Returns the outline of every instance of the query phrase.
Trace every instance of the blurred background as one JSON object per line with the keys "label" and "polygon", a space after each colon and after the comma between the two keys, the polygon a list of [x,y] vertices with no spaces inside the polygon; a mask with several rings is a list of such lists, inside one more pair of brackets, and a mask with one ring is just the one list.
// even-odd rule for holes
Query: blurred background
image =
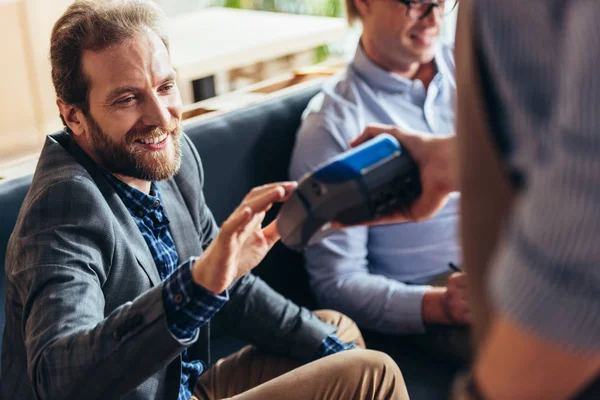
{"label": "blurred background", "polygon": [[[323,73],[330,74],[340,70],[353,54],[360,35],[360,26],[348,27],[344,14],[344,0],[156,0],[166,14],[173,61],[178,73],[178,84],[189,115],[246,104],[260,93],[283,89],[300,76]],[[20,168],[32,169],[45,135],[61,128],[52,85],[48,57],[50,32],[54,23],[73,0],[0,0],[0,44],[3,60],[0,67],[0,180]],[[442,35],[446,41],[453,41],[455,26],[455,14],[445,18]]]}

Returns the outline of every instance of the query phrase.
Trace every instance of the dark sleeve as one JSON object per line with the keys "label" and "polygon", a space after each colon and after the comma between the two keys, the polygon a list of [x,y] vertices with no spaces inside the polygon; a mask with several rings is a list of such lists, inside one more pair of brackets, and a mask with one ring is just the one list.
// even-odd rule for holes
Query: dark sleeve
{"label": "dark sleeve", "polygon": [[230,288],[230,301],[211,321],[213,327],[218,330],[226,332],[255,345],[265,351],[291,357],[302,362],[312,361],[317,351],[326,337],[336,331],[336,327],[323,322],[315,315],[307,309],[299,306],[275,291],[259,278],[252,274],[247,274],[234,283]]}
{"label": "dark sleeve", "polygon": [[23,307],[22,314],[23,337],[26,351],[29,378],[37,398],[44,399],[71,398],[85,398],[91,393],[101,398],[119,398],[141,384],[153,374],[167,366],[185,348],[172,337],[167,327],[163,305],[161,284],[106,315],[103,288],[112,260],[113,250],[116,244],[111,218],[105,218],[111,212],[104,199],[94,197],[93,192],[97,189],[91,181],[76,179],[51,184],[27,206],[20,223],[15,248],[11,250],[10,270],[6,277]]}

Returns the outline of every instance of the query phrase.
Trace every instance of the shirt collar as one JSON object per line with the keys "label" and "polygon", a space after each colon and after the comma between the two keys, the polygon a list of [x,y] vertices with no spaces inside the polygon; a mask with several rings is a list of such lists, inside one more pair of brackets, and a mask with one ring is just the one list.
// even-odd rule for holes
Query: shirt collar
{"label": "shirt collar", "polygon": [[[405,92],[409,90],[413,83],[410,79],[402,77],[396,74],[388,72],[370,60],[359,42],[354,58],[350,66],[369,86],[381,90],[391,92]],[[440,46],[438,43],[434,63],[437,58],[440,50]],[[441,74],[439,67],[434,80],[434,82]]]}
{"label": "shirt collar", "polygon": [[113,187],[115,191],[131,214],[136,216],[141,217],[147,213],[155,210],[160,211],[162,208],[160,196],[157,185],[152,181],[151,186],[150,195],[140,191],[123,182],[111,174],[105,171],[104,174],[106,178]]}

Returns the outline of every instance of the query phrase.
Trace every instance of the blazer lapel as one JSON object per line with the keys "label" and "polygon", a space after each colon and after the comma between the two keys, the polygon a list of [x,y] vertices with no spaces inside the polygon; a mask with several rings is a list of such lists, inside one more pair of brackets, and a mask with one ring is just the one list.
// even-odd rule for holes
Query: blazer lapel
{"label": "blazer lapel", "polygon": [[176,246],[180,264],[193,256],[200,256],[202,252],[199,235],[195,228],[191,215],[178,188],[173,179],[166,181],[162,181],[157,183],[165,211],[170,221],[169,226],[169,230]]}
{"label": "blazer lapel", "polygon": [[[201,244],[200,237],[184,199],[174,179],[166,181],[157,182],[158,189],[160,193],[164,209],[170,221],[169,225],[169,229],[177,250],[180,264],[193,256],[200,256],[203,251]],[[190,356],[210,363],[211,354],[210,349],[210,321],[200,329],[199,337],[195,345],[189,348]]]}
{"label": "blazer lapel", "polygon": [[60,132],[51,136],[65,148],[90,174],[105,198],[108,204],[124,233],[124,237],[128,238],[128,243],[124,244],[128,246],[134,254],[138,262],[149,278],[152,286],[160,285],[161,281],[158,271],[149,248],[139,229],[123,203],[112,187],[104,177],[102,171],[69,136],[66,132]]}
{"label": "blazer lapel", "polygon": [[[125,236],[128,240],[127,244],[134,254],[139,264],[148,276],[153,286],[159,285],[161,281],[157,268],[149,248],[138,227],[121,200],[111,187],[112,193],[105,197],[115,216],[119,221]],[[107,181],[106,185],[110,186]]]}

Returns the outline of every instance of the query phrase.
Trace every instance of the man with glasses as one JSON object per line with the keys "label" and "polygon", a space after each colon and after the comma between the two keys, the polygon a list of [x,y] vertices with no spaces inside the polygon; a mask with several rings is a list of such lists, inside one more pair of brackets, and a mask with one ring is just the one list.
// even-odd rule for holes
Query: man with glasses
{"label": "man with glasses", "polygon": [[[455,1],[361,0],[346,0],[347,16],[351,23],[361,20],[363,33],[354,58],[346,70],[325,84],[322,92],[310,102],[299,132],[290,167],[291,179],[298,179],[330,158],[348,149],[350,141],[362,133],[366,126],[372,124],[396,125],[406,130],[424,132],[444,136],[454,132],[456,87],[453,48],[441,42],[439,37],[442,19],[457,6]],[[465,299],[466,281],[464,274],[452,270],[448,264],[458,262],[460,250],[457,240],[458,196],[454,194],[438,216],[424,223],[350,228],[328,233],[322,240],[309,246],[305,252],[312,288],[321,306],[339,310],[350,316],[364,329],[374,331],[392,356],[400,334],[412,334],[410,338],[440,356],[460,362],[468,361],[467,337],[470,312]]]}

